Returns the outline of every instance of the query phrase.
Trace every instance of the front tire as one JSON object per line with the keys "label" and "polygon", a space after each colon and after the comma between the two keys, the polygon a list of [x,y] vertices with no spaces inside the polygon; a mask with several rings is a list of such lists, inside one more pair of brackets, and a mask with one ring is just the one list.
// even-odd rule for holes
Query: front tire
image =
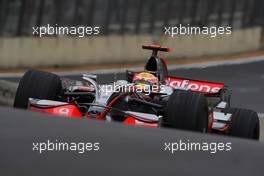
{"label": "front tire", "polygon": [[17,108],[26,109],[28,105],[28,99],[31,98],[46,99],[51,100],[55,100],[61,90],[61,81],[60,77],[54,74],[40,71],[30,70],[31,71],[27,71],[21,79],[17,90],[14,102],[14,107]]}
{"label": "front tire", "polygon": [[206,132],[208,127],[208,105],[207,101],[205,97],[202,93],[198,93],[189,91],[177,90],[170,97],[166,106],[164,116],[164,121],[167,125],[177,129],[188,130],[202,132]]}

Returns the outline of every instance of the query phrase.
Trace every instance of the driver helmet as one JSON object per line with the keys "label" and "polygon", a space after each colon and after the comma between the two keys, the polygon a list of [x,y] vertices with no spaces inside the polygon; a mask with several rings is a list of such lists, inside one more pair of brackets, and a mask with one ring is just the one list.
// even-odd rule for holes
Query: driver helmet
{"label": "driver helmet", "polygon": [[133,81],[134,82],[136,87],[144,90],[148,89],[152,89],[154,85],[158,85],[159,81],[157,77],[153,74],[148,72],[142,72],[140,73],[135,75]]}

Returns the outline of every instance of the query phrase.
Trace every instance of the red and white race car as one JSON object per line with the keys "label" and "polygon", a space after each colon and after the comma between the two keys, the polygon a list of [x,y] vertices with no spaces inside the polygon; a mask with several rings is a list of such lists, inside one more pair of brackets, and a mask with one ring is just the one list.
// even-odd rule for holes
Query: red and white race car
{"label": "red and white race car", "polygon": [[152,54],[148,60],[143,71],[139,72],[126,71],[126,80],[118,80],[110,84],[104,85],[98,84],[96,75],[83,74],[83,81],[78,81],[62,78],[55,74],[32,70],[26,72],[20,81],[15,99],[14,106],[16,108],[30,109],[56,115],[61,115],[73,118],[84,118],[111,121],[117,121],[125,124],[141,126],[160,127],[164,127],[194,131],[220,134],[255,139],[259,139],[259,121],[257,113],[251,110],[232,108],[230,106],[230,100],[231,96],[230,91],[224,84],[183,78],[169,75],[165,60],[158,56],[158,51],[169,52],[169,48],[162,47],[158,45],[144,45],[142,49],[147,49],[152,50]]}

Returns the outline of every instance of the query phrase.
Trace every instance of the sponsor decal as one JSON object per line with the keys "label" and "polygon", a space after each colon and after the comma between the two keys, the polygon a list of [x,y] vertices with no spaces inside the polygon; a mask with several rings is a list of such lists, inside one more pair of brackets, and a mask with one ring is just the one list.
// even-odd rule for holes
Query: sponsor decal
{"label": "sponsor decal", "polygon": [[59,114],[63,115],[67,115],[66,116],[70,113],[70,110],[67,108],[61,108],[58,110]]}
{"label": "sponsor decal", "polygon": [[195,91],[197,92],[212,93],[216,93],[220,91],[224,86],[223,84],[214,83],[204,82],[188,80],[179,79],[175,78],[169,78],[167,82],[167,85],[171,87],[176,88],[182,89]]}

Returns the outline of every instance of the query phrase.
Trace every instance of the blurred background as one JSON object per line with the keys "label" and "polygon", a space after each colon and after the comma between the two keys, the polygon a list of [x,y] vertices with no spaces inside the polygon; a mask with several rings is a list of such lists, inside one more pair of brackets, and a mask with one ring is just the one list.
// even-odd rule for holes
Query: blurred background
{"label": "blurred background", "polygon": [[[260,50],[263,48],[264,6],[264,0],[145,0],[30,0],[0,0],[0,69],[39,67],[58,67],[114,63],[123,64],[139,62],[143,62],[148,53],[140,49],[143,43],[154,43],[168,46],[173,50],[168,56],[170,59],[230,55]],[[87,36],[83,38],[68,36],[52,36],[39,38],[38,36],[34,36],[32,27],[45,26],[48,24],[62,26],[100,26],[100,35],[96,36]],[[193,35],[177,36],[173,38],[164,35],[164,26],[179,26],[179,24],[186,25],[203,27],[204,26],[232,26],[232,35],[223,35],[212,38],[210,36],[198,35]]]}
{"label": "blurred background", "polygon": [[162,34],[163,30],[163,26],[176,26],[180,24],[195,26],[231,26],[235,29],[240,29],[257,26],[264,26],[263,15],[264,2],[261,0],[161,0],[96,0],[0,0],[1,19],[0,23],[1,36],[17,37],[18,36],[32,36],[32,26],[39,26],[47,24],[65,26],[87,26],[94,25],[102,27],[102,35],[147,34]]}

